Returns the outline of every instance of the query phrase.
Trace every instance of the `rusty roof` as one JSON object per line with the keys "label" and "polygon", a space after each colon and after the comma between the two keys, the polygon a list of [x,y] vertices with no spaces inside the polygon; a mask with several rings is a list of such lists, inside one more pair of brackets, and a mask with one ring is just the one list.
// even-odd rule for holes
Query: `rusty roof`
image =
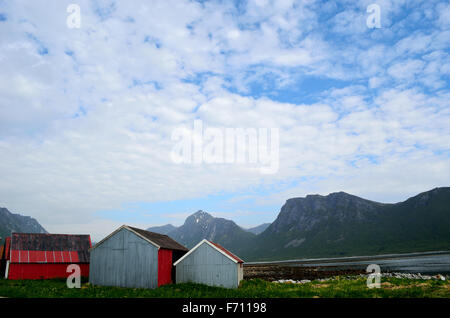
{"label": "rusty roof", "polygon": [[32,252],[36,251],[43,252],[47,251],[58,252],[75,252],[79,262],[89,262],[89,249],[91,245],[90,235],[59,234],[35,233],[12,233],[10,249],[12,251],[27,251]]}
{"label": "rusty roof", "polygon": [[206,239],[203,239],[187,253],[184,255],[174,263],[174,266],[178,265],[181,262],[185,259],[192,253],[200,246],[205,243],[212,247],[214,249],[221,253],[225,256],[237,263],[244,263],[244,261],[217,243],[214,243]]}
{"label": "rusty roof", "polygon": [[239,263],[244,263],[244,261],[226,249],[220,245],[216,243],[209,241],[208,242],[212,244],[221,250],[229,256],[234,259]]}
{"label": "rusty roof", "polygon": [[154,243],[160,247],[160,248],[176,250],[185,251],[187,252],[189,250],[187,248],[166,235],[161,234],[148,231],[129,226],[126,226],[136,232],[150,241]]}

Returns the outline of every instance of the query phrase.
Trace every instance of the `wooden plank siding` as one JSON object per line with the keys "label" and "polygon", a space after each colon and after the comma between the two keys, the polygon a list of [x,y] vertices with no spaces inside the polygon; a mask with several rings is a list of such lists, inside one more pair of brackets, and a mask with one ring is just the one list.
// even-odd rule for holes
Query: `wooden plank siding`
{"label": "wooden plank siding", "polygon": [[237,264],[230,259],[207,244],[204,243],[176,265],[176,282],[178,283],[191,282],[200,283],[212,286],[219,286],[229,288],[238,288],[238,273],[240,264]]}
{"label": "wooden plank siding", "polygon": [[89,282],[94,285],[113,286],[141,288],[156,288],[158,285],[158,248],[130,231],[122,229],[91,251],[91,262],[89,278]]}

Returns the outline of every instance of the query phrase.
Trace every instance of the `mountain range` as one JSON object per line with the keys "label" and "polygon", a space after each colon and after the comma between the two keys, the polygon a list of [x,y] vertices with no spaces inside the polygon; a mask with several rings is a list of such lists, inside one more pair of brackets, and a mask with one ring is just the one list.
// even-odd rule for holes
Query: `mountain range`
{"label": "mountain range", "polygon": [[19,214],[15,214],[11,213],[8,209],[4,208],[0,208],[0,241],[3,242],[6,237],[11,235],[11,232],[36,233],[47,233],[47,231],[33,218],[29,216],[24,216]]}
{"label": "mountain range", "polygon": [[[316,195],[287,199],[274,222],[247,229],[241,227],[231,220],[215,217],[204,211],[200,210],[189,216],[181,226],[177,227],[169,224],[147,229],[151,231],[166,234],[190,249],[204,238],[220,244],[246,261],[296,259],[303,258],[349,256],[445,250],[450,250],[450,187],[442,187],[421,193],[402,202],[396,203],[381,203],[368,200],[343,192],[332,193],[326,196]],[[48,233],[33,217],[12,213],[5,208],[0,208],[0,235],[2,239],[14,232]]]}
{"label": "mountain range", "polygon": [[[183,225],[179,227],[168,225],[162,227],[166,234],[190,248],[204,238],[217,242],[247,261],[264,260],[277,260],[299,258],[348,256],[440,250],[450,250],[450,187],[443,187],[424,192],[402,202],[390,204],[371,201],[343,192],[338,192],[327,195],[309,195],[305,197],[288,199],[281,209],[275,221],[268,226],[264,225],[266,229],[256,234],[242,228],[232,221],[221,218],[216,218],[204,211],[199,211],[188,217]],[[158,228],[152,227],[147,230],[158,232]]]}
{"label": "mountain range", "polygon": [[[171,224],[165,224],[167,225],[149,227],[147,230],[149,231],[158,233],[166,235],[171,232],[179,228]],[[259,234],[265,230],[272,223],[264,223],[254,227],[248,228],[241,227],[243,230],[254,234]],[[201,215],[202,210],[199,210],[197,214]]]}
{"label": "mountain range", "polygon": [[187,218],[182,226],[178,227],[173,227],[172,231],[166,232],[173,225],[167,225],[160,227],[153,227],[146,229],[149,231],[165,234],[189,248],[193,247],[204,238],[218,243],[224,246],[238,254],[245,252],[245,246],[241,243],[252,241],[256,235],[249,231],[245,230],[232,221],[227,219],[214,217],[208,213],[200,210]]}

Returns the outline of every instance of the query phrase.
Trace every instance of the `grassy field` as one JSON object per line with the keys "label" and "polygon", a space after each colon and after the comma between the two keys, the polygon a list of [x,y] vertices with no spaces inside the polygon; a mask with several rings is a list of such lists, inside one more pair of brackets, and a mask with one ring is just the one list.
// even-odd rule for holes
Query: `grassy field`
{"label": "grassy field", "polygon": [[233,298],[237,297],[250,298],[300,297],[341,298],[367,298],[380,297],[384,298],[437,297],[450,298],[450,282],[433,280],[415,280],[391,278],[383,278],[381,288],[368,289],[364,278],[355,278],[350,280],[338,277],[336,279],[324,282],[318,281],[303,284],[273,283],[258,279],[243,281],[238,289],[225,289],[196,284],[186,284],[168,285],[153,289],[140,289],[92,286],[85,282],[81,284],[81,289],[70,289],[66,287],[65,280],[26,280],[18,281],[0,279],[0,296],[5,297],[26,298],[30,297],[35,298],[122,298],[158,297],[197,298],[209,297],[214,298]]}

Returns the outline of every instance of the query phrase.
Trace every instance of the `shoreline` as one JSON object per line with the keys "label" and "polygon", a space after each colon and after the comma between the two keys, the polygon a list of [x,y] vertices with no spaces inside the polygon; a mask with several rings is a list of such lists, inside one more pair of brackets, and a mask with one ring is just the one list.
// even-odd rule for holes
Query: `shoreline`
{"label": "shoreline", "polygon": [[344,263],[347,262],[355,262],[372,260],[389,259],[404,259],[425,256],[443,255],[450,254],[450,251],[430,251],[426,252],[417,252],[407,253],[370,255],[360,256],[337,257],[329,258],[311,258],[299,259],[283,260],[265,261],[245,262],[243,266],[268,265],[286,265],[293,264],[297,265],[304,264],[315,264],[319,263],[322,264],[340,262]]}

